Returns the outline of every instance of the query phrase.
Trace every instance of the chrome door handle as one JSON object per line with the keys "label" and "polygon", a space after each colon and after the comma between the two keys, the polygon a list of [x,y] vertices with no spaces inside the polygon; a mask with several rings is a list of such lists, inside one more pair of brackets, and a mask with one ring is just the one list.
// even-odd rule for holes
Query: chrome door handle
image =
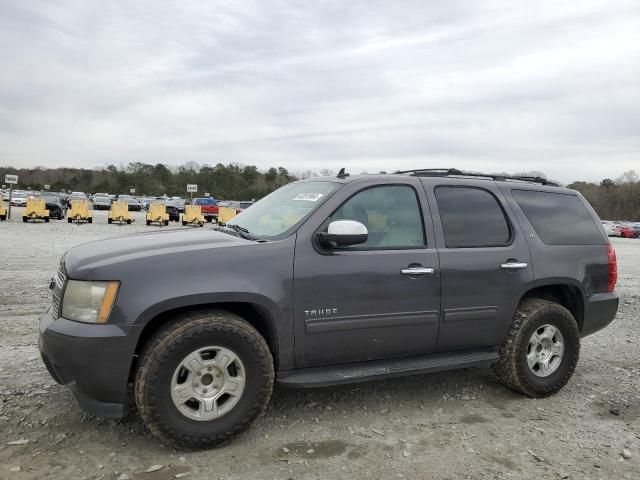
{"label": "chrome door handle", "polygon": [[528,264],[524,262],[509,262],[507,263],[500,264],[502,269],[513,270],[524,269],[528,267]]}
{"label": "chrome door handle", "polygon": [[404,275],[415,276],[433,274],[434,272],[434,268],[426,267],[407,267],[409,268],[405,268],[401,269],[401,274]]}

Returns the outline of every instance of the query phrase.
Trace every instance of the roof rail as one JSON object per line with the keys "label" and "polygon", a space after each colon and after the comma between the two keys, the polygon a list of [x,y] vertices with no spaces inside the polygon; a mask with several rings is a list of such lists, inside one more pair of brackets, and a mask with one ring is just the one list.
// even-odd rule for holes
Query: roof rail
{"label": "roof rail", "polygon": [[460,177],[483,178],[498,181],[507,181],[511,180],[543,184],[541,185],[554,186],[560,186],[556,183],[548,180],[542,177],[536,176],[513,176],[501,174],[489,174],[483,173],[462,171],[455,168],[431,168],[429,169],[416,169],[399,171],[393,172],[396,174],[408,174],[416,176],[433,177]]}

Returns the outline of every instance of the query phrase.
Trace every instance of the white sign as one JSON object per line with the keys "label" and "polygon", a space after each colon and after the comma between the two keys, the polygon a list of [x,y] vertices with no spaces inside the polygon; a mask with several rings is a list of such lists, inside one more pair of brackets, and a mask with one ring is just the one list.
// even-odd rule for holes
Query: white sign
{"label": "white sign", "polygon": [[319,200],[324,194],[322,193],[300,193],[295,197],[292,199],[295,201],[308,201],[315,202]]}
{"label": "white sign", "polygon": [[187,192],[193,192],[193,193],[197,192],[197,184],[187,184]]}
{"label": "white sign", "polygon": [[5,183],[10,184],[17,184],[18,182],[18,176],[16,175],[10,174],[6,174],[5,177]]}
{"label": "white sign", "polygon": [[130,194],[135,194],[136,190],[135,188],[131,188],[130,190]]}
{"label": "white sign", "polygon": [[210,197],[210,193],[209,192],[205,192],[205,197],[209,198]]}
{"label": "white sign", "polygon": [[46,184],[45,183],[44,188],[45,190],[49,190],[50,189],[50,185]]}

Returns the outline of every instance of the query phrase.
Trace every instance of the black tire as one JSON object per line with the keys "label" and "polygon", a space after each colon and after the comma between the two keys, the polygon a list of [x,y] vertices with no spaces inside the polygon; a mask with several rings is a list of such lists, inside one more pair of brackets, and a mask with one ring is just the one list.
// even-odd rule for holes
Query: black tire
{"label": "black tire", "polygon": [[49,217],[45,217],[44,220],[45,223],[49,223],[50,219]]}
{"label": "black tire", "polygon": [[28,220],[27,217],[23,217],[23,222],[26,223],[27,223]]}
{"label": "black tire", "polygon": [[72,218],[68,218],[68,223],[71,224],[72,222]]}
{"label": "black tire", "polygon": [[150,220],[146,220],[146,224],[147,226],[151,225],[152,222]]}
{"label": "black tire", "polygon": [[185,226],[187,225],[187,222],[186,221],[182,221],[182,225]]}
{"label": "black tire", "polygon": [[110,218],[108,218],[108,224],[112,224],[113,220]]}
{"label": "black tire", "polygon": [[[537,398],[549,396],[557,392],[566,385],[573,373],[578,362],[580,349],[580,334],[576,321],[570,312],[560,304],[546,300],[534,298],[524,300],[519,306],[515,313],[512,325],[500,350],[500,361],[494,365],[494,369],[501,382],[506,386],[527,396]],[[527,363],[527,351],[530,339],[534,332],[547,324],[557,328],[563,337],[564,350],[560,363],[554,372],[545,377],[535,375]]]}
{"label": "black tire", "polygon": [[127,225],[128,224],[131,224],[132,222],[132,220],[128,219],[130,220],[126,220]]}
{"label": "black tire", "polygon": [[92,224],[92,220],[94,220],[92,218],[88,218],[87,222],[90,224]]}
{"label": "black tire", "polygon": [[6,221],[6,215],[0,215],[0,221]]}
{"label": "black tire", "polygon": [[[142,350],[136,372],[134,389],[136,405],[142,418],[153,435],[164,441],[180,447],[196,449],[217,446],[247,428],[264,413],[272,392],[274,377],[273,359],[265,340],[256,330],[239,316],[225,311],[213,310],[183,314],[170,323],[162,327],[149,341]],[[178,410],[171,399],[170,388],[174,372],[181,361],[194,350],[213,345],[231,349],[242,361],[246,375],[245,389],[237,404],[227,413],[215,419],[207,421],[198,421],[187,417]]]}

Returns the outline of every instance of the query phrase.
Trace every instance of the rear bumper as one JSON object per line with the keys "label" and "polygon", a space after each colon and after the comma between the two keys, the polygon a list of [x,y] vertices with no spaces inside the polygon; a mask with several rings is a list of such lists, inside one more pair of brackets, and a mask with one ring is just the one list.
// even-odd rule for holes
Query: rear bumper
{"label": "rear bumper", "polygon": [[584,337],[602,329],[611,323],[614,319],[617,312],[619,301],[619,296],[615,293],[604,293],[591,296],[587,301],[585,307],[583,327],[580,335]]}
{"label": "rear bumper", "polygon": [[39,348],[44,364],[54,380],[69,387],[80,407],[88,413],[103,417],[118,418],[123,416],[128,378],[136,342],[121,327],[114,325],[98,325],[75,322],[62,318],[54,319],[49,309],[40,319],[39,336]]}

